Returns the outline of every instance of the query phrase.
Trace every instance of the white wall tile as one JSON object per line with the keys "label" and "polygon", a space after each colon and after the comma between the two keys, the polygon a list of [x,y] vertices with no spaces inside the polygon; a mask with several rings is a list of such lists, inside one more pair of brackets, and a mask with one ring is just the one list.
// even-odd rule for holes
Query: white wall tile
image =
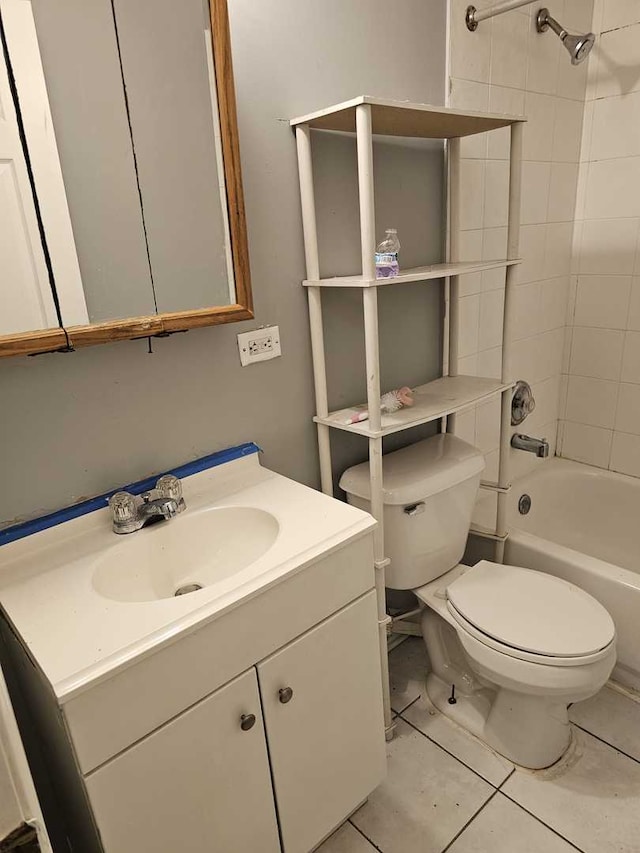
{"label": "white wall tile", "polygon": [[630,382],[640,384],[640,332],[634,331],[625,332],[624,341],[624,349],[621,378],[621,382]]}
{"label": "white wall tile", "polygon": [[612,30],[632,24],[640,22],[640,0],[606,0],[603,4],[603,10],[601,26],[603,31]]}
{"label": "white wall tile", "polygon": [[583,106],[581,102],[558,98],[554,108],[554,119],[552,158],[554,162],[578,162],[580,157],[580,150],[583,113]]}
{"label": "white wall tile", "polygon": [[467,29],[465,21],[465,14],[468,4],[467,0],[451,0],[450,16],[451,26],[450,48],[451,52],[451,75],[457,78],[480,82],[489,83],[491,51],[491,39],[493,18],[483,22],[473,34]]}
{"label": "white wall tile", "polygon": [[547,218],[548,222],[562,222],[573,221],[575,211],[578,179],[578,164],[566,163],[551,164]]}
{"label": "white wall tile", "polygon": [[484,215],[484,228],[495,228],[506,226],[508,217],[509,169],[509,163],[504,161],[488,161],[486,165],[485,180]]}
{"label": "white wall tile", "polygon": [[482,452],[487,453],[499,448],[501,407],[500,398],[497,398],[484,404],[478,406],[476,410],[476,427],[475,444]]}
{"label": "white wall tile", "polygon": [[584,215],[585,219],[604,219],[618,217],[640,217],[640,156],[618,159],[595,161],[590,163],[586,192]]}
{"label": "white wall tile", "polygon": [[556,89],[556,94],[561,97],[583,102],[586,95],[588,72],[588,60],[577,66],[573,66],[568,55],[559,45],[560,51],[560,59],[557,68],[558,73]]}
{"label": "white wall tile", "polygon": [[570,274],[571,269],[571,256],[573,232],[573,222],[565,223],[551,223],[546,226],[544,277],[549,278]]}
{"label": "white wall tile", "polygon": [[504,304],[504,290],[494,290],[487,292],[483,292],[480,298],[479,330],[478,349],[483,350],[494,348],[500,345],[502,341],[502,324]]}
{"label": "white wall tile", "polygon": [[525,160],[540,161],[551,161],[554,142],[554,126],[556,99],[552,96],[528,92],[525,95],[525,113],[528,120],[524,127],[523,156]]}
{"label": "white wall tile", "polygon": [[[498,86],[491,84],[489,91],[489,111],[514,115],[524,115],[524,91],[516,88]],[[509,159],[510,145],[510,128],[503,128],[486,134],[488,141],[488,158],[493,159]]]}
{"label": "white wall tile", "polygon": [[634,277],[632,280],[631,294],[627,324],[626,328],[630,330],[640,331],[640,278]]}
{"label": "white wall tile", "polygon": [[534,282],[529,284],[523,284],[515,287],[512,295],[513,303],[512,340],[520,340],[531,336],[540,332],[540,300],[541,282]]}
{"label": "white wall tile", "polygon": [[476,440],[475,436],[476,428],[476,410],[472,409],[457,414],[455,420],[455,435],[470,444],[474,445]]}
{"label": "white wall tile", "polygon": [[474,353],[474,354],[468,356],[462,357],[458,359],[458,369],[460,375],[472,376],[483,375],[478,372],[477,364],[478,362],[478,355]]}
{"label": "white wall tile", "polygon": [[489,378],[499,378],[501,374],[502,347],[501,346],[479,352],[477,358],[477,375]]}
{"label": "white wall tile", "polygon": [[539,328],[542,332],[564,327],[566,319],[566,314],[569,286],[569,277],[565,276],[542,281],[540,287]]}
{"label": "white wall tile", "polygon": [[533,381],[540,381],[560,374],[561,370],[564,342],[564,330],[561,328],[542,333],[534,338],[534,351],[535,357],[534,368],[531,375]]}
{"label": "white wall tile", "polygon": [[518,281],[522,283],[538,281],[544,278],[544,264],[546,233],[546,225],[539,225],[522,226],[520,233],[520,252],[523,262],[518,268]]}
{"label": "white wall tile", "polygon": [[638,219],[610,219],[608,220],[591,220],[583,222],[580,249],[580,259],[579,268],[582,273],[610,275],[615,274],[627,275],[633,272],[634,267],[638,229]]}
{"label": "white wall tile", "polygon": [[567,420],[587,425],[613,429],[616,416],[616,408],[619,383],[575,376],[570,376],[568,380],[565,416]]}
{"label": "white wall tile", "polygon": [[590,154],[591,159],[596,160],[640,155],[640,91],[625,96],[604,98],[593,102],[593,121]]}
{"label": "white wall tile", "polygon": [[[489,109],[489,88],[488,84],[463,79],[451,78],[450,93],[450,105],[455,108],[479,111],[485,111]],[[462,158],[487,158],[487,134],[479,134],[461,138],[460,150]]]}
{"label": "white wall tile", "polygon": [[596,86],[596,97],[600,98],[619,95],[640,90],[640,74],[638,74],[638,45],[640,41],[640,23],[635,25],[603,33],[598,40],[598,50],[600,58],[598,66],[598,76]]}
{"label": "white wall tile", "polygon": [[629,474],[633,476],[640,477],[640,436],[616,431],[613,435],[610,466],[612,470],[622,473]]}
{"label": "white wall tile", "polygon": [[535,17],[530,17],[528,24],[528,59],[526,87],[528,91],[552,95],[556,94],[558,82],[558,67],[562,46],[557,38],[550,38],[548,33],[544,34],[538,33],[535,23]]}
{"label": "white wall tile", "polygon": [[462,230],[483,228],[483,207],[480,203],[484,196],[486,162],[482,160],[464,159],[460,161],[460,226]]}
{"label": "white wall tile", "polygon": [[615,430],[640,435],[640,385],[620,383],[619,390],[615,423]]}
{"label": "white wall tile", "polygon": [[565,422],[563,431],[562,455],[567,458],[602,468],[608,468],[613,431],[571,422]]}
{"label": "white wall tile", "polygon": [[587,32],[593,27],[593,0],[565,0],[565,4],[562,13],[562,20],[563,24],[569,31],[582,32]]}
{"label": "white wall tile", "polygon": [[493,18],[493,25],[490,79],[492,84],[512,87],[516,89],[523,89],[525,86],[527,69],[528,21],[524,16],[505,14]]}
{"label": "white wall tile", "polygon": [[581,275],[578,280],[574,321],[577,326],[584,326],[615,329],[626,329],[631,287],[631,276],[593,276]]}
{"label": "white wall tile", "polygon": [[477,351],[478,345],[479,321],[480,313],[480,296],[476,295],[472,295],[460,299],[459,310],[459,352],[458,354],[460,358],[470,355],[474,355]]}
{"label": "white wall tile", "polygon": [[619,381],[620,376],[625,333],[621,331],[615,330],[574,327],[570,365],[570,373],[574,375]]}
{"label": "white wall tile", "polygon": [[537,162],[524,162],[522,168],[522,184],[521,221],[523,225],[541,223],[545,223],[547,219],[551,174],[551,163]]}

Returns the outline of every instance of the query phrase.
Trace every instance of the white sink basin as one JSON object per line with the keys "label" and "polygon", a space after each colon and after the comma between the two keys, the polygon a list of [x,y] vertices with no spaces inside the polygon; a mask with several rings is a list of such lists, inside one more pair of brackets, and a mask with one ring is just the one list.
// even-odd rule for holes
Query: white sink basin
{"label": "white sink basin", "polygon": [[229,578],[261,557],[274,544],[279,532],[279,523],[271,513],[257,508],[237,507],[222,507],[180,516],[168,522],[161,522],[125,536],[98,559],[92,579],[95,590],[105,598],[123,602],[141,602],[173,598],[180,590],[196,596],[199,590]]}

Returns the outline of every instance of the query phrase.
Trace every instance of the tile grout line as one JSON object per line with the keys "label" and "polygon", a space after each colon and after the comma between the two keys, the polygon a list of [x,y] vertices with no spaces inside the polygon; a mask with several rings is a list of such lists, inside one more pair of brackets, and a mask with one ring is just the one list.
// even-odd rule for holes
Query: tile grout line
{"label": "tile grout line", "polygon": [[499,792],[499,788],[495,788],[487,799],[477,810],[444,848],[440,853],[446,853],[457,840],[473,822]]}
{"label": "tile grout line", "polygon": [[404,713],[411,707],[421,698],[421,694],[420,694],[399,711],[395,711],[392,707],[393,714],[395,712],[396,716],[400,716]]}
{"label": "tile grout line", "polygon": [[584,851],[563,835],[557,830],[548,824],[539,817],[516,800],[503,790],[499,792],[507,799],[534,819],[539,823],[568,844],[579,853],[586,853]]}
{"label": "tile grout line", "polygon": [[498,785],[496,785],[473,768],[457,756],[428,735],[407,719],[399,715],[402,720],[413,729],[451,757],[487,784],[488,784],[497,791],[500,787],[514,771],[515,767],[512,770],[504,780]]}
{"label": "tile grout line", "polygon": [[597,740],[604,745],[612,749],[616,752],[628,758],[636,763],[640,764],[640,759],[637,758],[618,747],[575,722],[571,720],[571,725]]}
{"label": "tile grout line", "polygon": [[384,853],[380,847],[374,842],[353,822],[352,817],[350,817],[347,822],[352,825],[352,826],[372,847],[380,853]]}

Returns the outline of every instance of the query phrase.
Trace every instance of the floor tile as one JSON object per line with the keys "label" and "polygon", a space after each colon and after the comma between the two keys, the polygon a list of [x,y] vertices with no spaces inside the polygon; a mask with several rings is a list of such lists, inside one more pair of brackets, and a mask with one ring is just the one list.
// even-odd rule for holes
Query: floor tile
{"label": "floor tile", "polygon": [[481,741],[439,712],[431,703],[427,697],[423,696],[402,714],[404,718],[437,743],[496,787],[502,783],[513,769],[513,764],[493,751]]}
{"label": "floor tile", "polygon": [[575,847],[567,842],[507,798],[498,793],[469,825],[449,848],[448,853],[515,853],[575,853]]}
{"label": "floor tile", "polygon": [[392,709],[398,714],[420,696],[424,694],[426,673],[428,665],[428,661],[425,644],[422,638],[410,637],[392,651],[389,655],[389,662]]}
{"label": "floor tile", "polygon": [[362,835],[362,834],[348,822],[344,824],[323,843],[320,847],[316,849],[315,853],[375,853],[376,848],[371,845]]}
{"label": "floor tile", "polygon": [[640,702],[635,701],[613,689],[606,687],[590,699],[572,706],[570,710],[570,718],[578,725],[639,761],[640,761]]}
{"label": "floor tile", "polygon": [[566,759],[545,771],[536,772],[517,770],[501,788],[506,794],[586,853],[638,853],[640,833],[638,814],[640,802],[640,764],[620,753],[586,733],[578,730],[575,734],[576,742]]}
{"label": "floor tile", "polygon": [[372,793],[367,803],[352,816],[352,821],[383,853],[440,853],[494,792],[492,787],[402,720],[398,721],[395,739],[388,744],[388,776],[384,783]]}

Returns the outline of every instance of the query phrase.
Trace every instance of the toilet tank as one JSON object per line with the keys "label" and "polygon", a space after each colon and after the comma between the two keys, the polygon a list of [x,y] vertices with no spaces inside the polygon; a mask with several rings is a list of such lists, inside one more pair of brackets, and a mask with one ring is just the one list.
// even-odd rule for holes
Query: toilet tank
{"label": "toilet tank", "polygon": [[[458,564],[464,552],[480,478],[485,466],[483,454],[471,445],[450,434],[440,434],[383,456],[383,486],[385,554],[392,562],[386,570],[386,586],[393,589],[413,589],[430,582]],[[348,503],[370,512],[370,495],[369,462],[364,462],[345,471],[340,480],[340,486],[347,494]]]}

